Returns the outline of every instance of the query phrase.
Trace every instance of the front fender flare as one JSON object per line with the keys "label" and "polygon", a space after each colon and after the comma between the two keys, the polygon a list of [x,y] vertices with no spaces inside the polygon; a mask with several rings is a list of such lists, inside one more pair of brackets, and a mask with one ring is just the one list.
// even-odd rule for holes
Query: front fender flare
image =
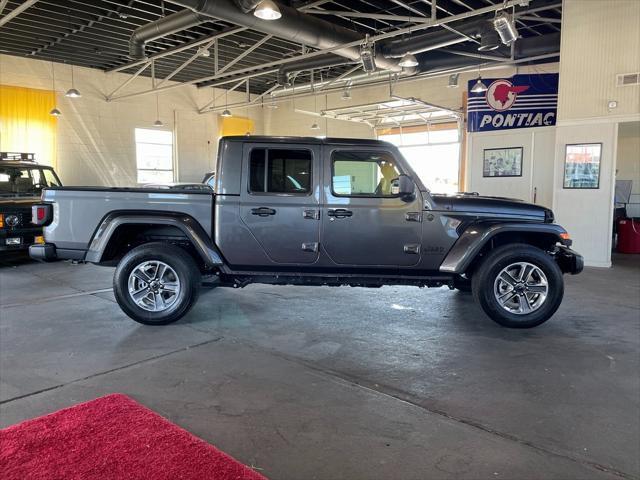
{"label": "front fender flare", "polygon": [[481,250],[492,238],[501,233],[507,232],[512,233],[539,233],[550,234],[557,238],[557,241],[565,245],[570,245],[570,240],[564,240],[559,234],[566,234],[566,230],[558,224],[534,223],[501,223],[499,224],[475,224],[467,227],[460,236],[443,261],[439,268],[440,272],[459,274],[463,274],[476,256]]}
{"label": "front fender flare", "polygon": [[224,265],[222,256],[210,237],[196,220],[186,214],[161,212],[156,214],[151,213],[135,214],[112,212],[105,217],[95,232],[84,260],[93,263],[100,263],[111,238],[116,229],[123,225],[160,225],[173,226],[182,231],[191,242],[206,266],[211,267]]}

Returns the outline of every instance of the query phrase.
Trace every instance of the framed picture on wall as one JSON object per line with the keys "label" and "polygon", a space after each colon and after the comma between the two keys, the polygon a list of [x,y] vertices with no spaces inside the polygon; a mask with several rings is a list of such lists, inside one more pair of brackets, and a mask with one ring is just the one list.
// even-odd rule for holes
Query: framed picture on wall
{"label": "framed picture on wall", "polygon": [[483,177],[518,177],[522,176],[523,151],[523,147],[507,147],[509,148],[484,149],[483,154]]}
{"label": "framed picture on wall", "polygon": [[568,189],[598,189],[599,185],[601,154],[602,148],[602,143],[594,143],[590,144],[570,144],[566,145],[563,188]]}

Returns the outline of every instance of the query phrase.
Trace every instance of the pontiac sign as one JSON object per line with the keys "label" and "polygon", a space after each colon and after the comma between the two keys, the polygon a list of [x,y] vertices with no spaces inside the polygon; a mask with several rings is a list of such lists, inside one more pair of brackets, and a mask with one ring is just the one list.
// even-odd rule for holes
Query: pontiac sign
{"label": "pontiac sign", "polygon": [[469,81],[467,110],[468,116],[468,132],[491,131],[509,129],[551,126],[556,125],[558,80],[558,74],[525,74],[506,78],[481,80],[488,88],[486,92],[477,93],[471,92],[471,87],[475,84],[476,80]]}

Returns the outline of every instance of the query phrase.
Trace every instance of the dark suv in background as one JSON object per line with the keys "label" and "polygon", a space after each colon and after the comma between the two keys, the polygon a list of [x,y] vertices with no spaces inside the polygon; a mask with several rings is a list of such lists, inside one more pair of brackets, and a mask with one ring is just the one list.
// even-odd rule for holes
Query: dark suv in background
{"label": "dark suv in background", "polygon": [[0,256],[5,256],[9,253],[22,252],[27,252],[29,245],[42,241],[42,228],[37,226],[32,223],[31,207],[40,201],[40,197],[43,187],[58,187],[62,185],[58,177],[53,169],[36,163],[33,154],[25,153],[0,152]]}

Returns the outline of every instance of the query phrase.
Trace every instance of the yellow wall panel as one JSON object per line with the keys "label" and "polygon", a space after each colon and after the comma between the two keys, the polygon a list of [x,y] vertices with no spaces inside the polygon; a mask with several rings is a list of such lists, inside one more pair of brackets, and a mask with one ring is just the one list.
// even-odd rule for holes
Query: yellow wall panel
{"label": "yellow wall panel", "polygon": [[220,136],[229,136],[253,134],[254,132],[254,122],[252,119],[241,117],[220,117],[219,126],[220,124]]}
{"label": "yellow wall panel", "polygon": [[37,162],[56,167],[56,141],[57,119],[49,114],[50,110],[56,106],[55,92],[51,91],[12,86],[0,85],[0,151],[35,153]]}

